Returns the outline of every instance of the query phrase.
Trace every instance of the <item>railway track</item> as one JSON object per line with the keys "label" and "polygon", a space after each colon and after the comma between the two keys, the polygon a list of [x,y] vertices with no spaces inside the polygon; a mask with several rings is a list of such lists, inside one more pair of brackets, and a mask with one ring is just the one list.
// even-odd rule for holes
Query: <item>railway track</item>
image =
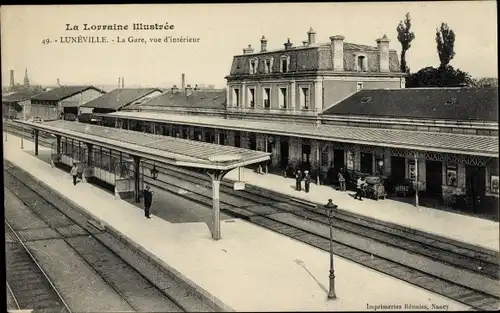
{"label": "railway track", "polygon": [[[131,261],[123,258],[116,246],[110,248],[106,245],[116,240],[106,233],[88,224],[75,222],[71,217],[87,221],[85,217],[77,212],[62,212],[47,199],[50,191],[33,182],[26,182],[26,174],[7,164],[4,174],[5,180],[5,188],[24,204],[26,210],[17,210],[6,207],[5,222],[9,230],[6,234],[7,257],[10,265],[7,270],[7,281],[20,308],[33,308],[42,309],[47,308],[46,312],[70,312],[69,307],[76,311],[100,311],[169,312],[197,311],[206,312],[214,310],[191,295],[165,274],[153,269],[148,278],[131,266]],[[15,237],[31,244],[42,241],[48,245],[50,242],[63,241],[77,258],[91,269],[92,275],[103,280],[120,298],[113,307],[100,307],[96,304],[94,308],[82,307],[77,300],[67,304],[62,310],[60,303],[54,300],[54,295],[46,301],[34,295],[48,294],[47,287],[36,285],[28,281],[24,283],[21,278],[41,280],[27,272],[26,260],[20,258],[19,248],[14,241]],[[134,258],[139,265],[145,267],[146,261],[138,258],[136,253],[128,251],[128,255]],[[163,280],[161,291],[151,280]],[[22,286],[31,286],[32,291],[23,289]],[[24,246],[28,254],[30,248]],[[18,271],[26,268],[25,272]],[[36,261],[32,254],[32,260]]]}
{"label": "railway track", "polygon": [[36,309],[37,312],[45,312],[49,313],[64,312],[70,313],[71,311],[61,295],[35,258],[16,232],[9,223],[5,220],[5,236],[6,240],[5,245],[6,259],[7,289],[13,302],[11,309],[18,310],[29,310]]}
{"label": "railway track", "polygon": [[[476,248],[450,240],[417,232],[400,227],[391,227],[372,220],[339,210],[335,215],[335,253],[342,257],[465,304],[479,310],[490,310],[499,308],[499,294],[497,286],[498,282],[498,253],[484,249]],[[324,250],[329,250],[329,241],[325,230],[327,219],[325,215],[309,204],[296,202],[285,196],[251,186],[244,191],[233,191],[231,183],[221,182],[220,207],[225,213],[246,219],[256,224]],[[202,174],[170,167],[155,165],[161,171],[158,179],[145,178],[148,184],[183,197],[189,200],[211,207],[212,200],[210,181]],[[437,266],[437,270],[425,269],[427,265]],[[394,253],[401,257],[395,259]],[[152,164],[145,162],[150,168]],[[179,193],[179,189],[187,191]],[[448,270],[443,273],[441,269]]]}

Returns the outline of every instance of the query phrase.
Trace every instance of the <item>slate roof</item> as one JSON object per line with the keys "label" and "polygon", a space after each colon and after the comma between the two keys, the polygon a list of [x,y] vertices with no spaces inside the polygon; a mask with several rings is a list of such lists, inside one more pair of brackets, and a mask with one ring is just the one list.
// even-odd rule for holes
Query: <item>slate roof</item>
{"label": "slate roof", "polygon": [[192,94],[187,95],[185,91],[180,90],[175,92],[171,90],[166,92],[158,97],[144,103],[127,107],[127,109],[138,109],[142,106],[177,107],[190,108],[215,109],[225,109],[226,99],[226,90],[214,89],[212,90],[193,90]]}
{"label": "slate roof", "polygon": [[87,86],[62,86],[42,93],[31,98],[32,100],[49,101],[58,101],[63,100],[72,96],[76,94],[80,93],[89,89],[93,89],[104,93],[104,91],[88,84]]}
{"label": "slate roof", "polygon": [[88,102],[83,104],[81,107],[85,107],[105,109],[117,110],[141,98],[146,96],[151,93],[157,91],[163,91],[156,88],[127,88],[121,89],[115,89],[103,95]]}
{"label": "slate roof", "polygon": [[[235,55],[233,59],[230,76],[245,75],[249,74],[249,59],[257,57],[259,63],[257,67],[257,74],[265,74],[265,59],[272,57],[274,59],[272,72],[277,74],[280,70],[280,57],[284,55],[290,56],[289,72],[322,71],[329,71],[333,70],[331,43],[321,43],[310,46],[299,46],[293,47],[288,50],[284,49],[262,52],[255,52],[251,54]],[[364,74],[375,73],[379,73],[378,48],[376,47],[343,42],[344,51],[343,55],[344,63],[344,72],[356,72],[356,62],[354,52],[361,52],[366,54],[368,67],[367,72],[359,72]],[[390,73],[397,73],[401,74],[399,59],[396,50],[389,50],[389,67]]]}
{"label": "slate roof", "polygon": [[32,90],[23,90],[21,91],[15,92],[7,94],[2,94],[2,102],[18,102],[28,100],[32,98],[32,97],[41,93],[43,92]]}
{"label": "slate roof", "polygon": [[122,111],[98,116],[107,116],[121,118],[130,118],[138,120],[182,124],[200,127],[215,127],[221,129],[229,129],[241,131],[306,138],[378,146],[441,152],[490,156],[498,156],[499,148],[498,137],[494,136],[467,135],[461,134],[402,130],[352,126],[328,125],[303,125],[297,124],[290,127],[289,123],[270,121],[231,119],[198,115],[189,115],[167,114],[152,112],[128,112]]}
{"label": "slate roof", "polygon": [[323,115],[346,115],[374,117],[437,119],[459,121],[493,121],[498,122],[498,93],[497,88],[408,88],[404,89],[384,89],[362,90],[358,92],[323,112]]}

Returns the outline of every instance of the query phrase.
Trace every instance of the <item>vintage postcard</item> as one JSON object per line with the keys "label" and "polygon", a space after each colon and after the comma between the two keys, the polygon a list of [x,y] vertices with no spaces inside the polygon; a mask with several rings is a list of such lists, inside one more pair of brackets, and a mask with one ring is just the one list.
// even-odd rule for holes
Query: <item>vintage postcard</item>
{"label": "vintage postcard", "polygon": [[8,312],[185,312],[294,311],[425,311],[496,310],[500,308],[499,252],[499,186],[497,4],[493,1],[414,2],[71,5],[10,5],[1,7],[2,96],[6,304]]}

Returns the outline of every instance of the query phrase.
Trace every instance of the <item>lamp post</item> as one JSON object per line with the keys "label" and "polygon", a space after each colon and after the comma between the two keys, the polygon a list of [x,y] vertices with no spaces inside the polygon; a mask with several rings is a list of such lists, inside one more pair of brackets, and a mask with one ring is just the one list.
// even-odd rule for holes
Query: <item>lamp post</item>
{"label": "lamp post", "polygon": [[25,115],[26,109],[26,104],[23,104],[22,108],[23,114],[23,122],[22,126],[21,141],[21,149],[24,149],[23,139],[24,137],[24,123],[26,120],[26,113]]}
{"label": "lamp post", "polygon": [[329,222],[330,234],[330,259],[329,282],[329,288],[328,299],[336,299],[335,286],[334,262],[333,259],[333,210],[337,209],[337,205],[333,204],[332,199],[329,199],[327,204],[324,207],[325,210],[328,217]]}

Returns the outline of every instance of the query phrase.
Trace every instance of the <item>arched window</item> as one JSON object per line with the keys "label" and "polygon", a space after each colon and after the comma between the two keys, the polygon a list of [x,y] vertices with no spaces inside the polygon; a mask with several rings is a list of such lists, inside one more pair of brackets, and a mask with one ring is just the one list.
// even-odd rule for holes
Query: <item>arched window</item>
{"label": "arched window", "polygon": [[280,61],[280,70],[282,73],[286,73],[289,72],[290,58],[289,56],[283,55],[285,56],[281,56]]}
{"label": "arched window", "polygon": [[250,74],[255,74],[257,73],[258,65],[258,60],[257,58],[253,58],[249,60],[250,64],[249,70]]}
{"label": "arched window", "polygon": [[356,60],[356,65],[357,71],[362,72],[368,71],[367,70],[367,57],[364,55],[357,55]]}

